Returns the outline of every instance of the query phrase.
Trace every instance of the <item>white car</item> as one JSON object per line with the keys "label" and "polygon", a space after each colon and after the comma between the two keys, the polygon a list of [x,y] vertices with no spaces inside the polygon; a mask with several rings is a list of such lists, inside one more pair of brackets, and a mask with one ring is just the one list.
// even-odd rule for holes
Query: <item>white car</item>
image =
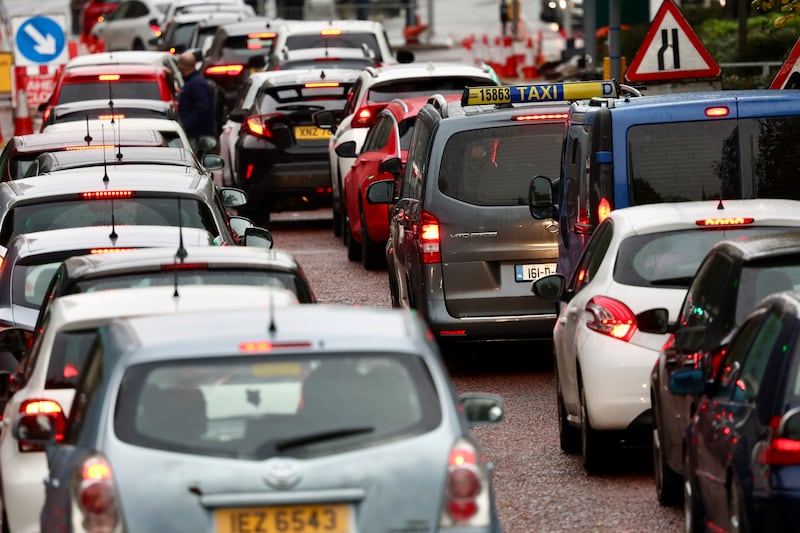
{"label": "white car", "polygon": [[178,286],[178,298],[174,297],[175,288],[171,286],[104,291],[60,297],[54,301],[45,320],[42,333],[18,371],[13,395],[6,404],[0,436],[0,474],[2,481],[4,531],[19,533],[37,533],[40,529],[40,513],[44,500],[44,480],[48,471],[47,459],[42,449],[26,449],[12,436],[9,426],[17,414],[34,411],[54,413],[62,427],[69,412],[84,360],[88,357],[100,328],[115,318],[189,312],[206,310],[265,309],[270,305],[283,306],[296,303],[296,296],[288,290],[253,286]]}
{"label": "white car", "polygon": [[117,129],[140,130],[152,130],[161,133],[169,146],[188,149],[192,149],[188,136],[180,123],[174,120],[154,118],[127,118],[115,121],[113,125],[110,120],[95,119],[87,121],[78,121],[57,123],[46,126],[41,132],[74,132],[82,138],[88,132],[94,139],[104,139],[103,143],[113,144]]}
{"label": "white car", "polygon": [[493,71],[488,67],[456,62],[428,62],[391,65],[378,68],[365,67],[354,84],[338,124],[316,124],[334,131],[328,146],[331,171],[334,235],[345,235],[345,206],[343,187],[344,178],[355,160],[349,157],[340,157],[336,152],[336,148],[347,141],[355,141],[356,154],[360,152],[368,131],[383,108],[393,99],[426,96],[436,93],[443,94],[461,94],[465,86],[483,86],[496,85],[500,82]]}
{"label": "white car", "polygon": [[721,240],[800,227],[800,202],[787,200],[726,200],[653,204],[613,210],[595,230],[568,285],[562,273],[544,277],[533,283],[533,294],[562,302],[553,333],[559,426],[561,447],[565,452],[582,451],[584,468],[590,473],[599,471],[607,459],[606,452],[622,438],[628,443],[649,443],[652,433],[650,394],[650,375],[661,348],[668,339],[668,334],[645,333],[637,327],[654,322],[653,308],[667,308],[670,322],[674,321],[697,268],[711,247]]}
{"label": "white car", "polygon": [[155,46],[150,42],[161,34],[161,26],[164,20],[164,15],[169,4],[167,0],[125,0],[112,12],[102,20],[92,27],[91,33],[95,38],[104,40],[106,50],[112,51],[119,50],[154,50]]}

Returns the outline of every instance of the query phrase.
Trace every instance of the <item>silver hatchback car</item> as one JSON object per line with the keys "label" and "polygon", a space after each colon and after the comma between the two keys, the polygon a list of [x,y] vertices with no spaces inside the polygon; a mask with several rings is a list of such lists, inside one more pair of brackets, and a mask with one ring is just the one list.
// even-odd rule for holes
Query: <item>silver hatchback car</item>
{"label": "silver hatchback car", "polygon": [[491,467],[468,428],[473,424],[499,422],[504,415],[501,397],[468,393],[457,397],[431,335],[421,319],[410,311],[320,305],[177,315],[117,320],[102,333],[94,354],[86,361],[63,441],[54,442],[55,428],[47,414],[20,415],[11,429],[21,442],[47,444],[50,469],[41,523],[42,532],[65,531],[187,532],[243,533],[247,532],[338,533],[399,531],[469,533],[499,532],[491,478]]}

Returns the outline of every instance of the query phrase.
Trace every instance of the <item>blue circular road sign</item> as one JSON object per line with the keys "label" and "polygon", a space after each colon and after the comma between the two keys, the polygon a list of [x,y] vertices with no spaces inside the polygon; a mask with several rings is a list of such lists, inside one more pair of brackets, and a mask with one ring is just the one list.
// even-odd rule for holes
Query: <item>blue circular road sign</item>
{"label": "blue circular road sign", "polygon": [[40,16],[36,16],[25,21],[19,28],[16,35],[16,44],[18,51],[30,61],[38,63],[49,63],[61,55],[65,46],[65,33],[61,25],[51,18]]}

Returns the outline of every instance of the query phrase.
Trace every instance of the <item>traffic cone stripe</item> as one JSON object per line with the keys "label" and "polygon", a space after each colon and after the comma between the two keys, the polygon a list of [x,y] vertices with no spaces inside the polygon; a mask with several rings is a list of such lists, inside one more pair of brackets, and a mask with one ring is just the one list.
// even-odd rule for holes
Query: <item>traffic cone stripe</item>
{"label": "traffic cone stripe", "polygon": [[26,92],[24,89],[20,88],[17,93],[17,103],[15,111],[15,136],[33,134],[33,125],[28,104],[28,100]]}

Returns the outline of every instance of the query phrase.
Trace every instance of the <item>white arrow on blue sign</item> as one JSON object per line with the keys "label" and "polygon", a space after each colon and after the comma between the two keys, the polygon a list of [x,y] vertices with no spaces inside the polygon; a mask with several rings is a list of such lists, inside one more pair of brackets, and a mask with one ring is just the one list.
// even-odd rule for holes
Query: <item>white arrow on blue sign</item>
{"label": "white arrow on blue sign", "polygon": [[52,18],[41,16],[35,16],[22,23],[16,33],[16,47],[20,54],[30,61],[36,63],[44,64],[52,62],[62,54],[66,43],[64,29],[61,25]]}

